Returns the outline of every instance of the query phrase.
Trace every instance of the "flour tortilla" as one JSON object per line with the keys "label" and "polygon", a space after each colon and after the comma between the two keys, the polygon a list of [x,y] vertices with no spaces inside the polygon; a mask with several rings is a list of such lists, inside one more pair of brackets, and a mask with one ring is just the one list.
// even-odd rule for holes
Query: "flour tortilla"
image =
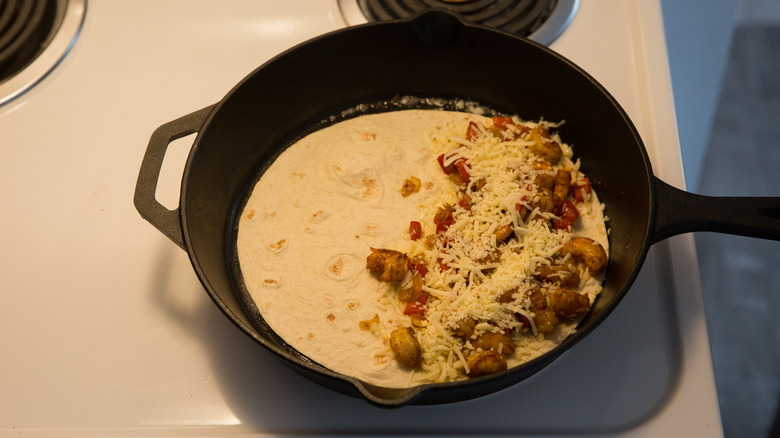
{"label": "flour tortilla", "polygon": [[[372,248],[410,249],[409,224],[411,220],[425,221],[432,208],[455,196],[454,185],[438,164],[429,139],[437,131],[465,127],[470,120],[486,120],[481,116],[466,113],[426,110],[408,110],[362,116],[339,123],[313,133],[293,145],[278,157],[257,183],[241,215],[237,239],[238,257],[245,286],[268,325],[291,346],[314,361],[334,371],[385,387],[407,387],[432,381],[430,377],[398,364],[388,346],[387,335],[395,327],[410,323],[387,298],[389,284],[380,282],[366,270],[366,259]],[[554,347],[573,330],[573,326],[561,328],[554,336],[539,339],[530,337],[509,362],[511,366],[533,358]],[[579,221],[588,227],[580,233],[594,236],[607,248],[602,209],[593,195],[591,214]],[[407,197],[401,196],[401,186],[410,175],[421,179],[420,191]],[[377,314],[381,324],[373,330],[360,329],[360,321],[369,320]],[[600,288],[600,281],[595,281],[592,299]]]}

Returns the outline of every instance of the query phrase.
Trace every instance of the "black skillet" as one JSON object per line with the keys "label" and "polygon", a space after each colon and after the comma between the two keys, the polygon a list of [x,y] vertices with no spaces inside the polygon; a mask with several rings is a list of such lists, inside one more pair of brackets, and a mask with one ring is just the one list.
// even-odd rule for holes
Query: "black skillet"
{"label": "black skillet", "polygon": [[[583,70],[549,49],[531,41],[467,23],[451,13],[435,10],[401,21],[373,23],[332,32],[288,50],[252,72],[216,104],[160,126],[151,137],[136,185],[135,204],[140,214],[188,253],[195,271],[214,302],[242,330],[298,372],[327,387],[384,406],[445,403],[473,398],[502,389],[536,373],[588,334],[607,317],[630,288],[642,265],[650,245],[673,235],[694,231],[712,231],[780,240],[780,198],[710,198],[680,191],[654,177],[643,143],[629,118],[610,94]],[[266,326],[243,288],[234,253],[236,219],[248,190],[263,171],[284,148],[311,131],[359,114],[407,108],[434,108],[457,109],[458,98],[476,102],[497,113],[516,114],[525,119],[567,120],[558,132],[573,145],[610,218],[610,256],[603,292],[575,334],[554,350],[526,364],[500,373],[460,382],[426,385],[410,389],[391,389],[374,386],[328,370],[290,348]],[[198,132],[184,170],[178,209],[168,210],[153,197],[167,145],[174,139]],[[417,96],[409,101],[397,96]]]}

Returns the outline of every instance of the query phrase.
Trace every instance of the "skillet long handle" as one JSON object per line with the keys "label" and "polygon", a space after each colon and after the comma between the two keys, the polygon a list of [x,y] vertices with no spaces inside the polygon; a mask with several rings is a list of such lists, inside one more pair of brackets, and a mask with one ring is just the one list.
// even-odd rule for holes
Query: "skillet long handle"
{"label": "skillet long handle", "polygon": [[148,221],[179,246],[186,250],[184,242],[180,216],[180,207],[171,210],[162,205],[156,198],[156,191],[163,162],[169,144],[175,140],[191,134],[197,133],[214,107],[212,105],[164,124],[157,128],[152,134],[140,168],[134,195],[134,205],[143,218]]}
{"label": "skillet long handle", "polygon": [[655,177],[656,201],[656,218],[653,236],[654,243],[675,235],[697,231],[707,231],[780,241],[780,197],[713,197],[694,194],[678,189]]}

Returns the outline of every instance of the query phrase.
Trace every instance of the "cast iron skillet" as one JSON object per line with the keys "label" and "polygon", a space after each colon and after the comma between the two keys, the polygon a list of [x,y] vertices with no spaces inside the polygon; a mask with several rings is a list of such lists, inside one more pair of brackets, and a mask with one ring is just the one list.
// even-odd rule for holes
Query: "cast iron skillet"
{"label": "cast iron skillet", "polygon": [[[134,200],[139,213],[188,253],[196,273],[214,302],[237,326],[301,374],[329,388],[384,406],[445,403],[478,397],[512,385],[537,372],[591,332],[614,309],[636,278],[651,244],[671,236],[692,231],[713,231],[780,240],[780,198],[709,198],[680,191],[654,177],[645,148],[633,124],[612,96],[587,73],[556,53],[531,41],[467,23],[449,12],[434,10],[403,21],[373,23],[336,31],[296,46],[261,66],[235,86],[220,102],[160,126],[152,135],[139,173]],[[558,348],[526,364],[500,373],[460,382],[425,385],[410,389],[380,388],[331,371],[298,354],[269,329],[247,295],[236,269],[234,231],[244,198],[260,174],[284,148],[307,133],[343,119],[360,114],[404,108],[455,108],[456,99],[468,99],[500,113],[517,114],[526,119],[567,120],[559,131],[563,139],[573,145],[609,216],[611,252],[603,292],[576,332]],[[165,208],[153,197],[165,152],[170,141],[198,132],[183,173],[179,207],[173,211]],[[407,103],[396,96],[416,96],[422,99]]]}

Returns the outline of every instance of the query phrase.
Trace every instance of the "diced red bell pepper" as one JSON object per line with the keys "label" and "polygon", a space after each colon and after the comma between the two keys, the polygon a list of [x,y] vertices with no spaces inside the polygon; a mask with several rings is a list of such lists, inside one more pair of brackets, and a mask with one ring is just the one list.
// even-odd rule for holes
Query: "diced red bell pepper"
{"label": "diced red bell pepper", "polygon": [[586,177],[571,185],[571,190],[572,194],[576,202],[583,202],[585,198],[585,194],[590,194],[592,191],[591,185],[589,179]]}
{"label": "diced red bell pepper", "polygon": [[560,208],[559,219],[555,221],[553,225],[555,229],[565,230],[569,228],[575,220],[579,217],[579,213],[573,203],[568,200],[564,200]]}
{"label": "diced red bell pepper", "polygon": [[457,173],[464,182],[468,183],[470,180],[470,173],[469,168],[465,159],[461,157],[448,165],[444,165],[445,159],[445,154],[442,154],[437,157],[437,160],[443,172],[448,175],[452,174]]}
{"label": "diced red bell pepper", "polygon": [[428,273],[428,269],[424,260],[419,258],[407,258],[407,270],[419,273],[422,278],[426,277],[424,276]]}
{"label": "diced red bell pepper", "polygon": [[470,121],[466,133],[466,138],[468,141],[472,141],[479,137],[481,134],[481,132],[476,122],[472,121]]}
{"label": "diced red bell pepper", "polygon": [[494,126],[502,128],[506,128],[511,125],[511,127],[515,125],[513,120],[511,117],[493,116],[492,119]]}
{"label": "diced red bell pepper", "polygon": [[466,159],[457,159],[453,164],[456,168],[458,173],[463,181],[466,183],[470,182],[470,171],[466,163]]}
{"label": "diced red bell pepper", "polygon": [[406,315],[416,314],[421,316],[425,315],[427,299],[427,292],[422,291],[417,298],[417,300],[407,303],[406,307],[403,312],[405,316]]}
{"label": "diced red bell pepper", "polygon": [[504,132],[505,138],[512,139],[518,138],[529,130],[521,124],[519,125],[515,124],[514,120],[510,117],[492,116],[494,129],[491,130],[495,133],[497,132]]}
{"label": "diced red bell pepper", "polygon": [[411,221],[410,224],[410,238],[415,241],[419,239],[422,235],[422,226],[420,222],[416,221]]}
{"label": "diced red bell pepper", "polygon": [[[444,271],[450,269],[450,267],[445,263],[441,257],[439,257],[438,259],[437,257],[437,262],[441,271]],[[443,254],[448,254],[444,251],[439,251]]]}
{"label": "diced red bell pepper", "polygon": [[443,172],[448,175],[457,171],[453,164],[451,164],[447,166],[445,166],[444,162],[445,158],[445,154],[442,154],[437,157],[437,160]]}
{"label": "diced red bell pepper", "polygon": [[407,304],[405,309],[403,310],[404,315],[409,315],[416,314],[421,316],[425,315],[426,306],[416,301],[415,302],[411,302]]}
{"label": "diced red bell pepper", "polygon": [[471,198],[466,194],[458,200],[458,205],[462,207],[463,209],[468,210],[470,211],[473,205]]}
{"label": "diced red bell pepper", "polygon": [[439,233],[447,230],[449,227],[453,222],[449,221],[443,221],[445,222],[440,222],[436,223],[436,232]]}

